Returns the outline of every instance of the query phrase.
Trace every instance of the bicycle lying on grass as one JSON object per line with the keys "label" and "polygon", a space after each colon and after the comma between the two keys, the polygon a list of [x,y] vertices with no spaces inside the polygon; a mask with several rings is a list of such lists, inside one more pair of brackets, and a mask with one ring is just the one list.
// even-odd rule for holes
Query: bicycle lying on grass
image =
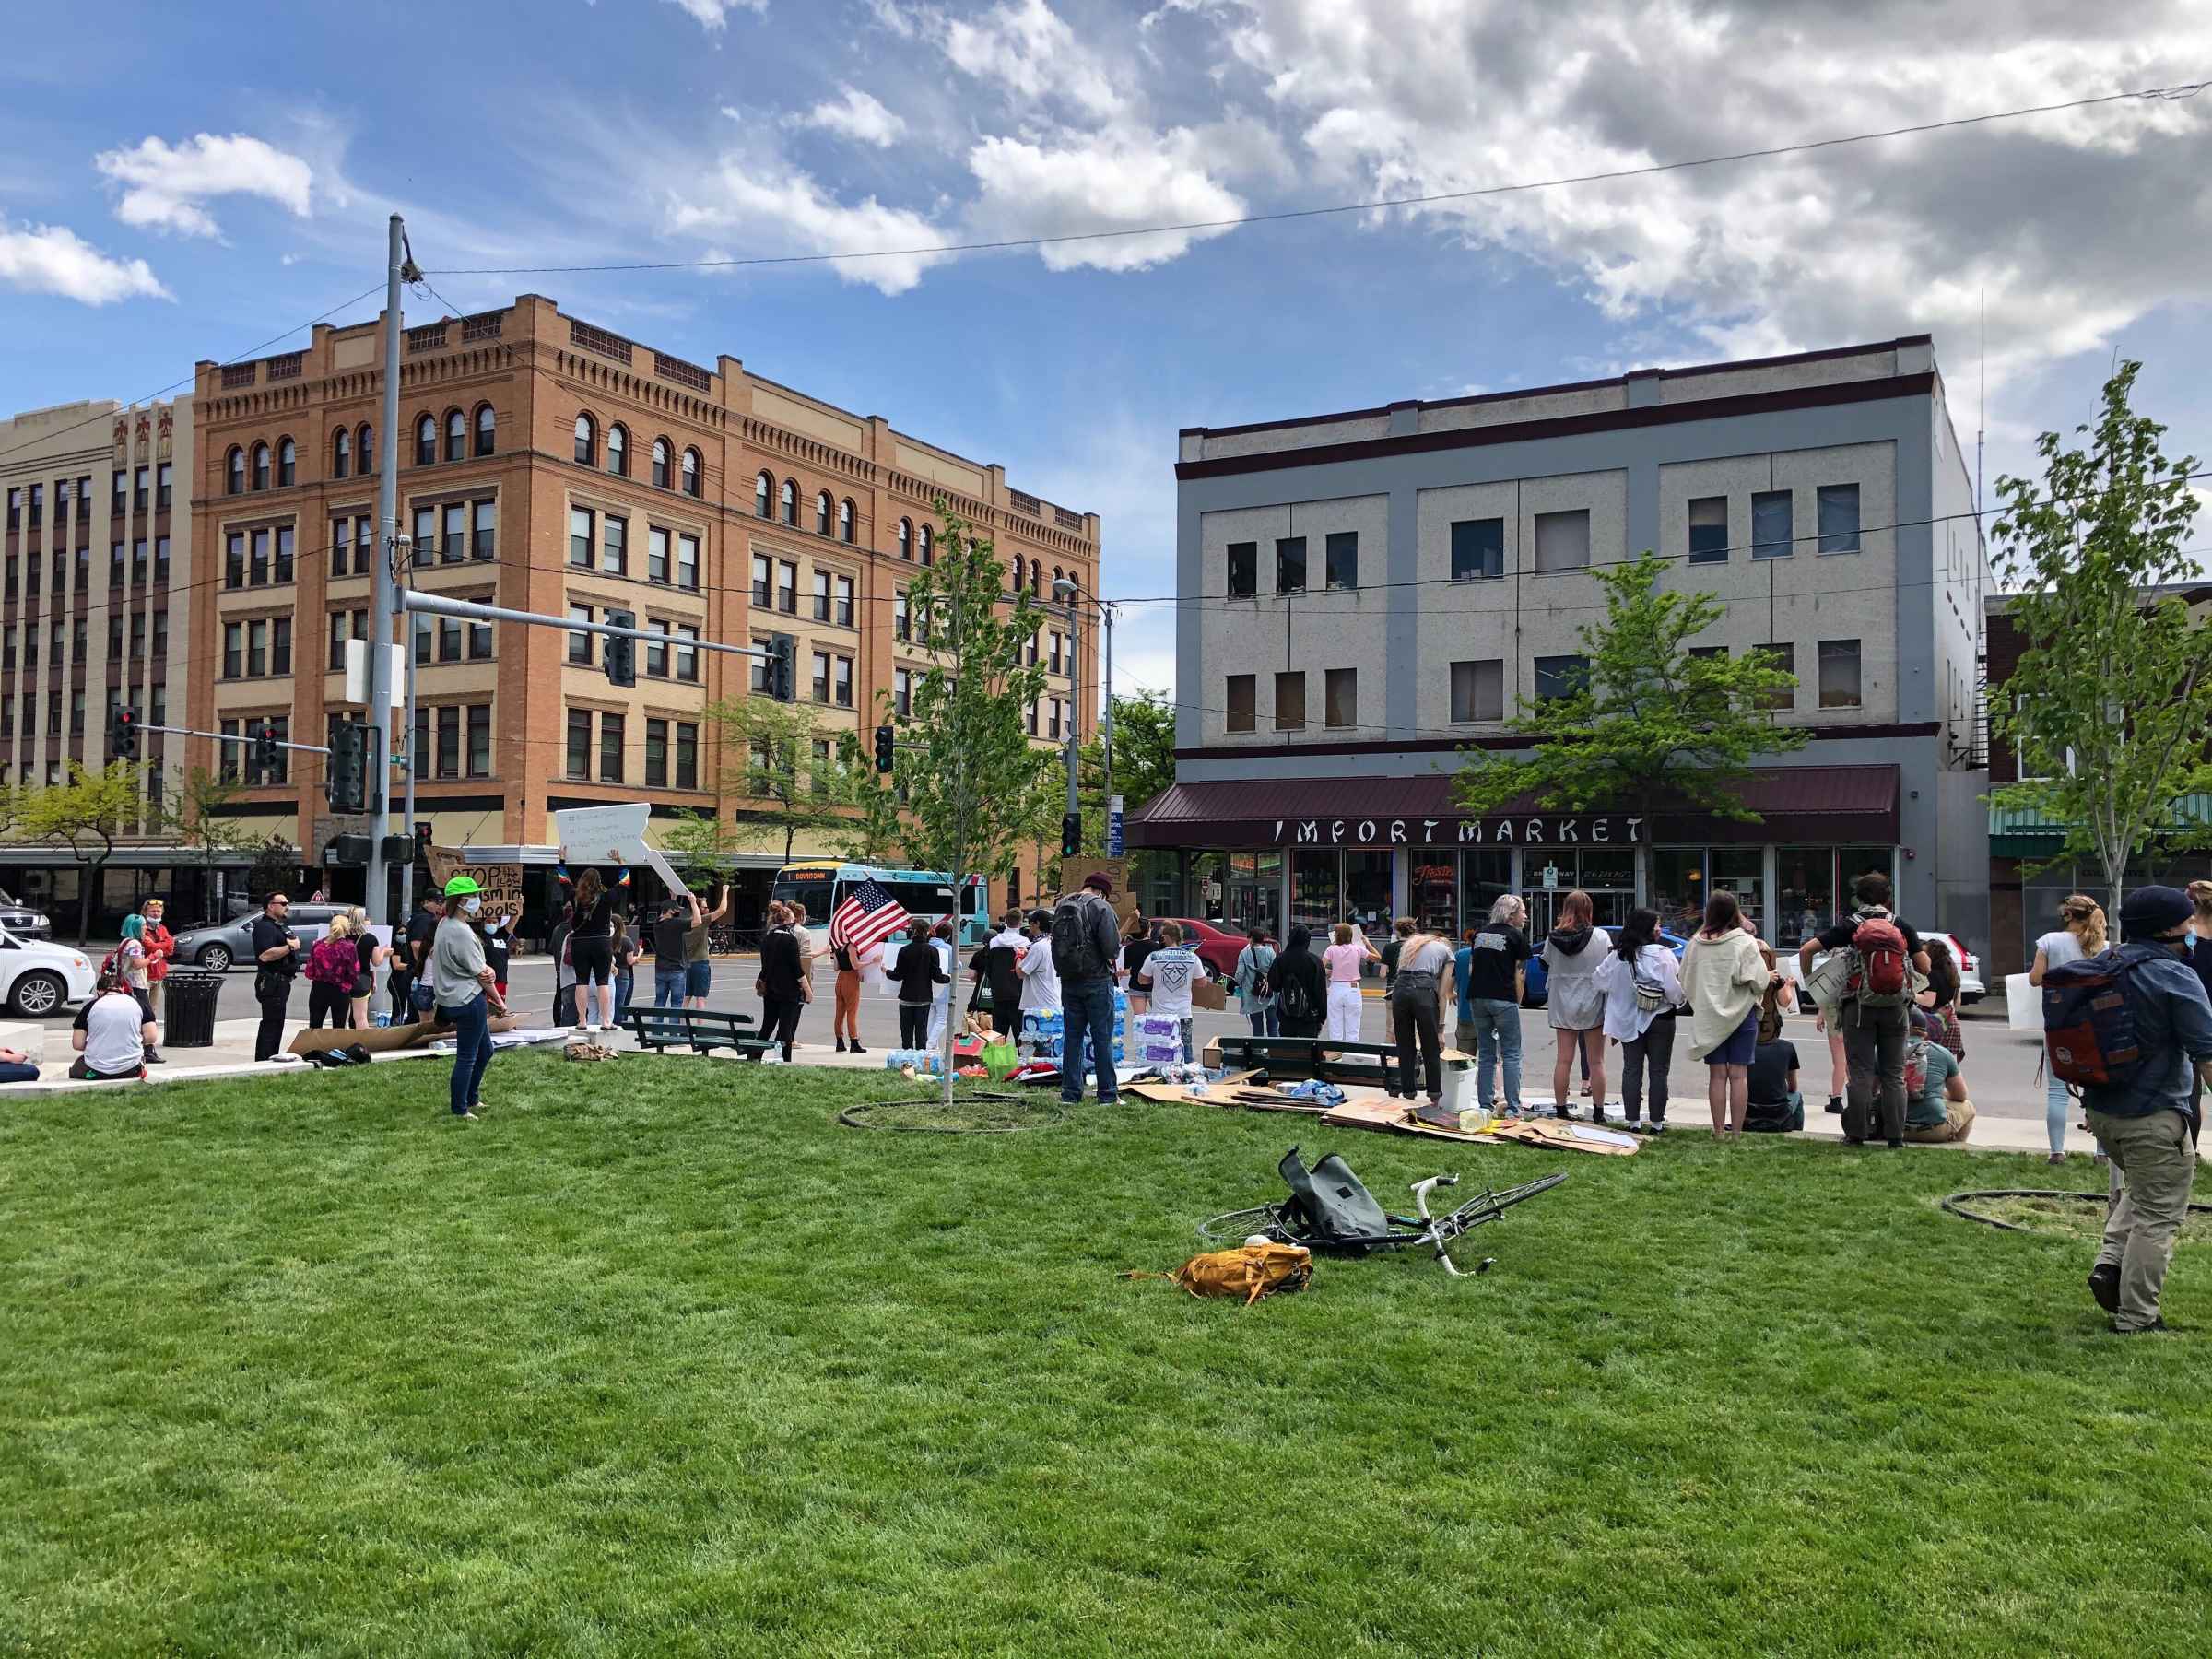
{"label": "bicycle lying on grass", "polygon": [[1217,1216],[1198,1225],[1199,1236],[1217,1247],[1231,1247],[1253,1236],[1327,1253],[1363,1255],[1376,1252],[1427,1245],[1453,1277],[1465,1276],[1450,1257],[1448,1245],[1474,1228],[1500,1218],[1505,1210],[1561,1183],[1567,1175],[1556,1172],[1505,1190],[1488,1190],[1443,1215],[1431,1215],[1428,1198],[1433,1188],[1457,1186],[1457,1173],[1437,1175],[1412,1184],[1417,1216],[1387,1214],[1336,1153],[1327,1154],[1308,1170],[1294,1146],[1277,1167],[1291,1190],[1287,1200]]}

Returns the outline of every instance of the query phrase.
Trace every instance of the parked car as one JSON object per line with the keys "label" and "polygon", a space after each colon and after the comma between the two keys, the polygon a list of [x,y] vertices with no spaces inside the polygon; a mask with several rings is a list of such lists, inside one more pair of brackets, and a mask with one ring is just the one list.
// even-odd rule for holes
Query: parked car
{"label": "parked car", "polygon": [[18,938],[23,940],[44,939],[50,931],[50,919],[47,915],[17,900],[6,888],[0,888],[0,926]]}
{"label": "parked car", "polygon": [[[1959,966],[1960,983],[1958,1000],[1963,1005],[1971,1005],[1983,999],[1986,992],[1981,959],[1966,947],[1963,941],[1956,934],[1945,933],[1932,935],[1947,941]],[[1794,983],[1801,977],[1796,951],[1778,952],[1783,971]]]}
{"label": "parked car", "polygon": [[1175,921],[1183,931],[1184,943],[1206,961],[1216,976],[1225,980],[1233,977],[1238,958],[1249,941],[1242,933],[1230,931],[1216,924],[1196,919],[1177,917],[1164,919]]}
{"label": "parked car", "polygon": [[39,1018],[58,1013],[72,1003],[82,1003],[94,995],[96,976],[94,965],[84,953],[46,941],[22,938],[6,929],[0,929],[0,1003],[19,1017]]}
{"label": "parked car", "polygon": [[[249,938],[250,927],[260,912],[256,912],[242,918],[190,928],[175,935],[176,962],[220,972],[238,965],[253,966],[253,954]],[[327,933],[331,919],[351,908],[344,905],[295,903],[289,907],[288,924],[299,936],[303,953]]]}
{"label": "parked car", "polygon": [[[1541,959],[1544,940],[1540,937],[1531,941],[1533,954],[1527,965],[1524,994],[1524,1007],[1534,1008],[1543,1007],[1547,1002],[1547,971]],[[1658,934],[1658,941],[1667,946],[1679,961],[1686,948],[1688,939],[1662,929]]]}

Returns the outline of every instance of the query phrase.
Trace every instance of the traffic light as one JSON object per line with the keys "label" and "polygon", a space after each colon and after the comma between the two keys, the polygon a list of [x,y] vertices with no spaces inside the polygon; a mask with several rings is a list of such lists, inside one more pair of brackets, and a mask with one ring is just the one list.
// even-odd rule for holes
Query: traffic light
{"label": "traffic light", "polygon": [[1071,813],[1062,815],[1061,853],[1065,857],[1076,857],[1081,853],[1082,821],[1079,814]]}
{"label": "traffic light", "polygon": [[[605,670],[609,684],[618,688],[629,688],[636,686],[634,640],[625,635],[610,634],[606,637],[604,651]],[[625,610],[608,610],[604,618],[607,626],[617,628],[633,628],[637,625],[634,613]]]}
{"label": "traffic light", "polygon": [[333,727],[331,747],[326,774],[326,800],[333,814],[356,815],[367,811],[366,788],[367,728],[359,721],[345,721]]}
{"label": "traffic light", "polygon": [[137,759],[139,753],[139,728],[135,710],[120,707],[112,712],[108,748],[112,759],[129,761]]}
{"label": "traffic light", "polygon": [[768,696],[774,700],[791,703],[795,698],[796,638],[785,632],[770,635],[769,645],[771,655],[768,665]]}
{"label": "traffic light", "polygon": [[265,778],[276,771],[280,762],[280,749],[274,724],[266,720],[256,724],[254,733],[253,760],[253,769]]}
{"label": "traffic light", "polygon": [[877,771],[881,774],[890,773],[894,769],[895,730],[890,724],[881,724],[875,729],[875,759]]}

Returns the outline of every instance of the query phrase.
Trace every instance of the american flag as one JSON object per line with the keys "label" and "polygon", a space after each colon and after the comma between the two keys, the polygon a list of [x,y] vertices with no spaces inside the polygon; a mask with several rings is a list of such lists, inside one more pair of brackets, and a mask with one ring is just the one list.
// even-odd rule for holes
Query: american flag
{"label": "american flag", "polygon": [[887,938],[906,927],[911,918],[902,906],[875,879],[867,879],[850,890],[830,919],[828,935],[830,946],[846,949],[855,960],[877,949]]}

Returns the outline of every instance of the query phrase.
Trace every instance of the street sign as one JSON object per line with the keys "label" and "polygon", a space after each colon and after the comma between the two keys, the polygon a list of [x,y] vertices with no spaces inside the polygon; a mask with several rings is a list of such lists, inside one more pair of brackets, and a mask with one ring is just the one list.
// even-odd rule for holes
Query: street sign
{"label": "street sign", "polygon": [[1559,885],[1559,871],[1556,865],[1547,864],[1542,872],[1542,885],[1545,890],[1556,890]]}
{"label": "street sign", "polygon": [[1109,796],[1107,816],[1106,853],[1109,858],[1119,859],[1125,856],[1124,821],[1124,798],[1119,794]]}

